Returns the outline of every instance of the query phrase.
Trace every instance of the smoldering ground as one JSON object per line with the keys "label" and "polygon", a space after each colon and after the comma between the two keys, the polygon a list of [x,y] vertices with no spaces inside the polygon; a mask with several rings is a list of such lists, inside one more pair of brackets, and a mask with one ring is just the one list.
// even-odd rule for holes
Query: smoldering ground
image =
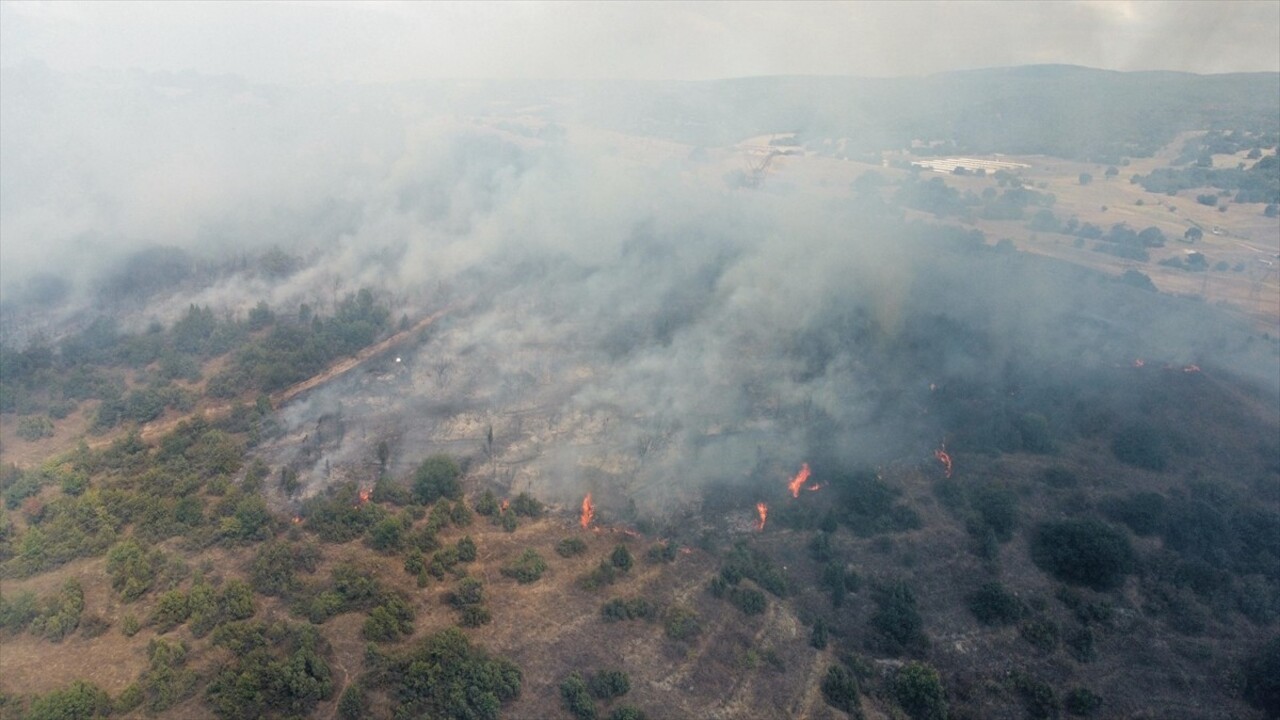
{"label": "smoldering ground", "polygon": [[[410,95],[367,97],[353,89],[285,95],[228,82],[177,95],[136,76],[126,83],[132,98],[167,112],[92,130],[113,141],[88,158],[57,160],[55,133],[39,136],[35,101],[24,105],[26,128],[42,139],[21,164],[7,161],[22,154],[6,146],[4,224],[8,288],[27,287],[38,271],[68,280],[62,313],[75,318],[112,273],[93,264],[106,248],[118,255],[155,245],[177,248],[197,270],[131,305],[135,322],[170,320],[191,302],[241,314],[263,299],[287,317],[303,302],[323,310],[344,293],[369,286],[399,319],[451,308],[418,342],[321,388],[278,411],[281,434],[256,450],[271,464],[297,467],[307,496],[342,478],[373,482],[377,444],[389,443],[392,472],[403,477],[426,455],[444,451],[463,458],[476,481],[565,503],[590,489],[610,512],[655,512],[695,500],[709,484],[746,485],[812,457],[855,466],[926,457],[940,438],[957,435],[974,449],[1002,442],[1029,413],[1068,433],[1070,422],[1057,398],[1136,356],[1257,378],[1275,393],[1276,346],[1203,303],[1160,296],[1090,271],[1018,253],[997,252],[970,231],[911,222],[879,199],[767,183],[760,189],[733,188],[701,164],[691,146],[658,152],[642,141],[471,99],[453,108]],[[66,172],[11,195],[19,173],[51,159]],[[263,271],[260,258],[272,246],[292,260],[280,273]],[[63,137],[96,127],[67,118]],[[189,134],[146,137],[153,126]],[[69,180],[93,192],[64,192]]]}

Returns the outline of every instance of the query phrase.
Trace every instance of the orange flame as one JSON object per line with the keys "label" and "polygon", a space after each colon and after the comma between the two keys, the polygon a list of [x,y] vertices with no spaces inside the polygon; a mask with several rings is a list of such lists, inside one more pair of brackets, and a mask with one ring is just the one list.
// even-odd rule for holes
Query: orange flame
{"label": "orange flame", "polygon": [[816,492],[822,488],[822,484],[815,484],[810,486],[805,489],[811,492]]}
{"label": "orange flame", "polygon": [[292,523],[295,524],[301,524],[302,520],[303,519],[299,516],[294,516],[292,519]]}
{"label": "orange flame", "polygon": [[937,460],[943,464],[946,478],[950,478],[952,474],[952,459],[945,449],[945,441],[938,450],[934,450],[934,455]]}
{"label": "orange flame", "polygon": [[757,526],[757,531],[763,531],[766,522],[768,511],[768,507],[766,503],[762,502],[757,502],[756,507],[759,519]]}
{"label": "orange flame", "polygon": [[582,503],[580,522],[582,528],[587,529],[590,525],[593,519],[595,510],[591,498],[591,494],[587,493]]}
{"label": "orange flame", "polygon": [[1185,373],[1190,373],[1201,372],[1201,369],[1195,364],[1184,366],[1183,371]]}
{"label": "orange flame", "polygon": [[504,499],[501,503],[501,512],[504,513],[508,510],[510,503],[509,499]]}
{"label": "orange flame", "polygon": [[810,476],[811,472],[807,463],[802,463],[802,467],[795,477],[790,482],[788,486],[794,498],[798,497],[801,488]]}
{"label": "orange flame", "polygon": [[370,500],[371,494],[371,489],[362,489],[359,493],[360,504],[365,504]]}

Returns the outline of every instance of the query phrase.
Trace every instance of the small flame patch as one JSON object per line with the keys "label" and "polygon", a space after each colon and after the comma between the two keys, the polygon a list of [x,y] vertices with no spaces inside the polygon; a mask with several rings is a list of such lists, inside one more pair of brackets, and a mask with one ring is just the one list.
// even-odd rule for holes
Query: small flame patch
{"label": "small flame patch", "polygon": [[584,498],[581,509],[580,524],[583,529],[587,529],[590,525],[594,517],[595,511],[594,505],[592,504],[591,493],[587,493]]}
{"label": "small flame patch", "polygon": [[794,499],[798,497],[801,489],[809,478],[811,474],[809,466],[807,463],[802,463],[802,467],[793,479],[789,482],[788,486]]}

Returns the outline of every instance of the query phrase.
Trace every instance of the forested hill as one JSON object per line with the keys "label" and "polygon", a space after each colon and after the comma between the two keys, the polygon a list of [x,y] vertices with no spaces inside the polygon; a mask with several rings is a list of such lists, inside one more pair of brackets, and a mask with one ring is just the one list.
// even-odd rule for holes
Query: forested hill
{"label": "forested hill", "polygon": [[1210,75],[1168,72],[1115,72],[1074,66],[1039,65],[942,73],[925,77],[880,79],[844,77],[762,77],[648,86],[647,92],[630,94],[625,107],[615,102],[616,87],[604,84],[594,89],[587,101],[599,122],[634,132],[644,132],[700,144],[721,145],[758,133],[798,131],[802,138],[847,137],[858,150],[910,145],[911,140],[950,141],[947,152],[1038,154],[1102,161],[1123,156],[1147,156],[1170,141],[1179,131],[1226,127],[1269,133],[1280,127],[1275,109],[1280,103],[1280,75],[1271,72]]}

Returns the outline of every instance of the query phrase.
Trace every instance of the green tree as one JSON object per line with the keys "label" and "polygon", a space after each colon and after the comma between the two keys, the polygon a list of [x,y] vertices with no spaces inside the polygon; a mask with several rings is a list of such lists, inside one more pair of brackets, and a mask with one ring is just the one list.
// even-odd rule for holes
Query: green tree
{"label": "green tree", "polygon": [[1041,523],[1033,534],[1031,545],[1031,556],[1036,565],[1063,582],[1087,586],[1096,590],[1108,590],[1119,586],[1135,564],[1135,556],[1127,536],[1109,525],[1093,519],[1074,519]]}
{"label": "green tree", "polygon": [[591,698],[586,683],[578,672],[573,672],[560,684],[560,693],[563,705],[577,720],[595,720],[598,716],[594,703]]}
{"label": "green tree", "polygon": [[414,474],[412,486],[415,499],[424,505],[432,503],[442,498],[457,499],[461,496],[461,487],[459,480],[461,469],[453,459],[445,455],[438,455],[429,456],[419,465]]}
{"label": "green tree", "polygon": [[944,720],[947,716],[947,706],[944,689],[937,671],[924,663],[912,662],[902,667],[893,678],[892,689],[895,700],[913,720]]}
{"label": "green tree", "polygon": [[1272,718],[1280,718],[1280,635],[1277,635],[1247,659],[1244,665],[1244,698]]}
{"label": "green tree", "polygon": [[610,557],[610,561],[613,566],[624,572],[629,571],[634,563],[633,556],[625,545],[618,544],[611,553]]}
{"label": "green tree", "polygon": [[587,685],[592,695],[599,699],[607,701],[619,697],[628,693],[631,687],[629,676],[624,671],[613,669],[601,671],[592,675],[589,679]]}
{"label": "green tree", "polygon": [[52,692],[36,699],[32,704],[26,716],[27,720],[88,720],[92,718],[107,717],[111,712],[111,701],[107,693],[94,684],[79,680],[74,682],[66,689]]}
{"label": "green tree", "polygon": [[856,718],[861,718],[862,714],[859,705],[859,688],[856,678],[842,665],[831,665],[821,684],[821,689],[826,702],[832,706],[847,713]]}

